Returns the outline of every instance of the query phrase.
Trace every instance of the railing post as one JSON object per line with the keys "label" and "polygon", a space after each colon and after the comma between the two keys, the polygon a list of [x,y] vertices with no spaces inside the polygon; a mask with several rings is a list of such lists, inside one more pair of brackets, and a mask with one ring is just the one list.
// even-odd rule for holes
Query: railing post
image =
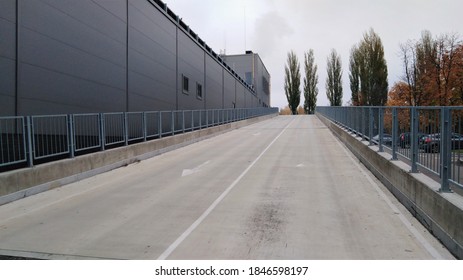
{"label": "railing post", "polygon": [[397,149],[398,129],[398,116],[397,109],[398,108],[394,107],[392,109],[392,159],[390,160],[398,160],[397,155]]}
{"label": "railing post", "polygon": [[337,118],[338,124],[339,124],[343,127],[345,127],[346,119],[346,109],[341,107],[337,108],[336,107],[337,116],[338,114]]}
{"label": "railing post", "polygon": [[182,110],[182,133],[185,133],[185,110]]}
{"label": "railing post", "polygon": [[372,107],[368,107],[369,111],[369,130],[368,134],[369,140],[369,146],[372,146],[373,144],[372,138],[373,136],[373,132],[374,118],[373,109]]}
{"label": "railing post", "polygon": [[379,107],[378,110],[378,124],[379,134],[378,132],[379,138],[379,144],[378,142],[379,148],[379,152],[384,152],[383,145],[383,139],[384,121],[383,113],[384,108],[383,107]]}
{"label": "railing post", "polygon": [[418,111],[416,107],[412,107],[411,109],[410,107],[411,113],[411,133],[410,137],[411,145],[411,173],[417,173],[418,171],[417,163],[418,161],[418,155],[419,149],[418,144],[419,146],[418,140],[419,142],[418,135],[418,130],[419,124],[418,122],[419,118]]}
{"label": "railing post", "polygon": [[366,115],[365,111],[366,111],[365,107],[361,107],[361,127],[362,137],[361,139],[366,141],[366,127],[365,122],[366,120],[365,115]]}
{"label": "railing post", "polygon": [[[340,109],[336,109],[332,111],[334,112],[329,112],[327,111],[323,113],[326,115],[330,114],[332,118],[334,118],[335,123],[340,124],[342,127],[342,111]],[[324,110],[326,109],[325,107]]]}
{"label": "railing post", "polygon": [[356,109],[354,107],[350,107],[351,120],[351,124],[352,134],[353,132],[354,136],[357,136],[356,125],[357,125],[356,122]]}
{"label": "railing post", "polygon": [[159,111],[158,114],[158,123],[159,139],[163,138],[162,137],[162,111]]}
{"label": "railing post", "polygon": [[174,111],[171,111],[171,130],[173,136],[175,133],[175,124]]}
{"label": "railing post", "polygon": [[128,134],[129,136],[128,129],[128,113],[126,112],[124,112],[123,115],[124,135],[125,133],[124,138],[124,145],[127,146],[128,144]]}
{"label": "railing post", "polygon": [[144,110],[142,119],[143,127],[143,141],[146,142],[147,138],[147,115],[145,111]]}
{"label": "railing post", "polygon": [[68,142],[69,148],[70,158],[74,158],[75,156],[74,134],[74,117],[71,113],[67,116],[68,120]]}
{"label": "railing post", "polygon": [[348,107],[344,108],[342,111],[344,116],[343,117],[343,126],[346,128],[348,128]]}
{"label": "railing post", "polygon": [[350,127],[351,121],[350,109],[351,108],[347,107],[345,109],[346,122],[345,127],[349,130],[347,131],[351,132],[351,125]]}
{"label": "railing post", "polygon": [[99,114],[100,129],[99,133],[100,135],[100,139],[101,151],[104,151],[105,149],[105,123],[104,114],[102,113]]}
{"label": "railing post", "polygon": [[361,108],[359,107],[355,107],[355,111],[356,121],[356,133],[357,137],[361,137],[361,117],[360,119],[361,113]]}
{"label": "railing post", "polygon": [[441,155],[440,159],[441,175],[441,187],[438,192],[451,192],[449,185],[450,172],[451,168],[450,169],[451,163],[451,140],[450,117],[450,109],[447,107],[441,107],[441,141],[440,149]]}
{"label": "railing post", "polygon": [[33,155],[34,153],[32,140],[33,138],[33,133],[31,117],[27,115],[26,119],[26,123],[27,143],[27,162],[29,167],[31,167],[35,164],[33,164],[33,160],[34,156]]}

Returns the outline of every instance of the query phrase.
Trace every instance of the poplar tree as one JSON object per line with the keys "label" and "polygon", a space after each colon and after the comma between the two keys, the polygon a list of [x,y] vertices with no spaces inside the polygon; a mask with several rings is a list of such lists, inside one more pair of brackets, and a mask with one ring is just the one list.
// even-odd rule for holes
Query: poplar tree
{"label": "poplar tree", "polygon": [[326,93],[331,106],[342,106],[343,89],[342,84],[342,68],[341,59],[334,48],[331,53],[327,59],[327,70],[326,89]]}
{"label": "poplar tree", "polygon": [[305,97],[304,106],[304,110],[306,114],[314,114],[317,100],[318,90],[318,86],[317,88],[318,81],[317,66],[314,62],[314,53],[311,48],[308,53],[307,51],[304,56],[305,75],[304,80],[304,99]]}
{"label": "poplar tree", "polygon": [[384,56],[384,49],[380,38],[372,28],[369,32],[364,34],[363,39],[360,43],[352,48],[350,58],[350,72],[349,76],[352,95],[352,105],[369,106],[383,106],[387,103],[388,83],[387,79],[388,75],[387,65]]}
{"label": "poplar tree", "polygon": [[285,67],[285,81],[284,86],[289,108],[290,108],[292,114],[295,115],[297,114],[297,109],[300,103],[300,97],[301,93],[300,86],[300,65],[296,55],[292,50],[287,56],[287,64]]}

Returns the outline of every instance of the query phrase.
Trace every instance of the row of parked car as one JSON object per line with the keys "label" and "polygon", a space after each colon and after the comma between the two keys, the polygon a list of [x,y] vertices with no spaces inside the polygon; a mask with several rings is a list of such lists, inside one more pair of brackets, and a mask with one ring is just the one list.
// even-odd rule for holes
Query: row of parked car
{"label": "row of parked car", "polygon": [[[417,136],[418,137],[419,149],[423,150],[429,153],[440,153],[441,133],[430,134],[418,133]],[[397,140],[397,145],[402,148],[410,148],[411,144],[411,132],[406,132],[400,134]],[[456,150],[463,149],[463,135],[456,133],[451,133],[451,149]],[[387,146],[392,146],[392,142],[393,140],[392,135],[384,133],[383,136],[383,144]],[[378,142],[379,140],[379,135],[373,136],[373,141]]]}

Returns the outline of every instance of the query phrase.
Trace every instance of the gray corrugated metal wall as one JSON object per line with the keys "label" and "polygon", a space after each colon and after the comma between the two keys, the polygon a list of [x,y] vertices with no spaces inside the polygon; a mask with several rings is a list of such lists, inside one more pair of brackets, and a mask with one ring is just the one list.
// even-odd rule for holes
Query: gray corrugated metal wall
{"label": "gray corrugated metal wall", "polygon": [[[208,48],[194,33],[190,35],[187,27],[180,27],[172,13],[168,15],[164,6],[149,0],[75,1],[65,0],[0,0],[0,7],[0,78],[0,115],[27,115],[96,112],[200,109],[225,108],[255,106],[252,100],[253,93],[238,80],[222,64],[219,57]],[[182,91],[182,74],[189,78],[189,93]],[[202,98],[197,98],[196,83],[202,85]]]}
{"label": "gray corrugated metal wall", "polygon": [[[223,84],[223,68],[217,63],[208,55],[206,55],[206,76],[205,89],[207,93],[206,100],[205,99],[206,105],[206,109],[215,109],[219,105],[221,109],[224,105]],[[231,103],[226,105],[228,108],[232,107]]]}
{"label": "gray corrugated metal wall", "polygon": [[16,0],[2,0],[0,6],[0,83],[0,115],[14,115],[16,110],[16,52]]}
{"label": "gray corrugated metal wall", "polygon": [[129,96],[129,111],[169,110],[176,109],[176,98],[177,84],[176,75],[177,71],[176,64],[177,57],[176,53],[177,43],[177,27],[161,12],[154,8],[151,3],[145,0],[131,0],[129,3],[129,28],[128,32],[129,36],[129,73],[128,78]]}
{"label": "gray corrugated metal wall", "polygon": [[[44,1],[22,0],[18,2],[19,28],[19,53],[17,93],[17,115],[34,114],[69,113],[77,112],[122,111],[126,110],[126,22],[123,16],[126,5],[123,0],[109,2],[105,1],[92,2],[70,1],[42,0]],[[114,10],[123,10],[118,13],[110,12],[104,5],[110,3]]]}
{"label": "gray corrugated metal wall", "polygon": [[224,80],[223,85],[224,83],[224,107],[227,108],[239,108],[239,106],[237,103],[236,85],[236,81],[234,77],[227,71],[224,68],[223,72],[223,76]]}

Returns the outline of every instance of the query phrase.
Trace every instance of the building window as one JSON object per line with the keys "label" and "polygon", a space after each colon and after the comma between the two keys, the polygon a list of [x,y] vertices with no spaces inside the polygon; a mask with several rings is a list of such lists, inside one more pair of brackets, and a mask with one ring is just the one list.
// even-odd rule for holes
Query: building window
{"label": "building window", "polygon": [[270,85],[268,80],[264,77],[262,77],[263,89],[264,93],[268,95],[270,94]]}
{"label": "building window", "polygon": [[253,85],[252,74],[252,72],[245,72],[245,82],[249,85]]}
{"label": "building window", "polygon": [[182,85],[183,93],[188,94],[189,90],[189,78],[183,75],[182,76]]}
{"label": "building window", "polygon": [[202,85],[198,83],[196,85],[196,95],[198,99],[202,100],[203,97],[202,92]]}

